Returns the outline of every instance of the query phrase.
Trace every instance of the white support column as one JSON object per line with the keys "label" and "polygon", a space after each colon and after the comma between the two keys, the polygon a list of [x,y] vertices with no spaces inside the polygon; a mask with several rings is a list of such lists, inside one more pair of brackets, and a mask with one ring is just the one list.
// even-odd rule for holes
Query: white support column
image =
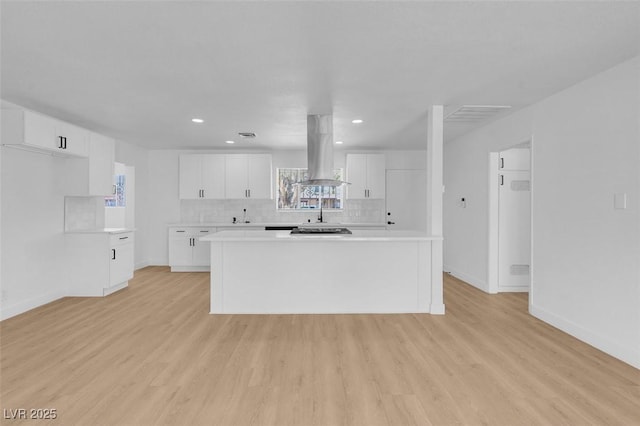
{"label": "white support column", "polygon": [[[428,177],[427,198],[427,232],[432,236],[442,236],[443,224],[443,150],[444,105],[432,105],[428,114],[427,159],[427,173]],[[431,260],[431,302],[430,313],[435,314],[444,314],[445,310],[443,299],[443,245],[442,240],[432,241]]]}

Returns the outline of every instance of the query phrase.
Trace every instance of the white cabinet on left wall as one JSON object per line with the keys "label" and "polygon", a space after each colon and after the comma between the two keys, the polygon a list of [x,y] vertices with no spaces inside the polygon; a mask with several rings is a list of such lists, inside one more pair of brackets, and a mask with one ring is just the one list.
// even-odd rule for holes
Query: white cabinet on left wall
{"label": "white cabinet on left wall", "polygon": [[179,199],[223,199],[225,196],[225,160],[224,155],[208,154],[186,154],[180,155],[179,172]]}
{"label": "white cabinet on left wall", "polygon": [[105,296],[128,286],[129,279],[133,278],[134,264],[134,231],[119,231],[114,233],[106,232],[87,232],[69,233],[65,234],[66,253],[69,289],[69,296]]}
{"label": "white cabinet on left wall", "polygon": [[33,151],[37,151],[59,156],[76,157],[87,157],[89,153],[89,138],[88,131],[73,125],[29,110],[14,108],[2,109],[2,144]]}

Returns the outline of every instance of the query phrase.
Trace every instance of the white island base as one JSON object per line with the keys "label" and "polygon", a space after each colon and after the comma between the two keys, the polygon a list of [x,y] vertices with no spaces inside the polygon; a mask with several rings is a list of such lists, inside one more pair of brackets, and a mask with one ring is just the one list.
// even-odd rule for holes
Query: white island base
{"label": "white island base", "polygon": [[442,295],[442,271],[431,271],[432,244],[436,243],[436,251],[441,250],[441,238],[429,237],[419,233],[396,231],[353,231],[352,235],[293,236],[287,231],[224,231],[200,239],[211,242],[211,313],[235,314],[314,313],[423,313],[444,314]]}

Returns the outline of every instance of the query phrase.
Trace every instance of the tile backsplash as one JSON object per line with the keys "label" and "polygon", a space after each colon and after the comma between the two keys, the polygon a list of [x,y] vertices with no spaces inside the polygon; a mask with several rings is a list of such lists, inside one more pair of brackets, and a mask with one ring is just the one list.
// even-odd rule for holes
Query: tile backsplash
{"label": "tile backsplash", "polygon": [[[277,211],[274,200],[180,200],[180,207],[181,222],[186,223],[232,223],[234,216],[240,223],[244,220],[256,223],[289,223],[316,222],[320,210],[304,211]],[[386,202],[382,199],[375,199],[371,200],[346,200],[344,210],[323,210],[324,222],[357,223],[367,223],[376,224],[383,223],[385,219],[384,212]],[[246,216],[242,210],[246,208]]]}

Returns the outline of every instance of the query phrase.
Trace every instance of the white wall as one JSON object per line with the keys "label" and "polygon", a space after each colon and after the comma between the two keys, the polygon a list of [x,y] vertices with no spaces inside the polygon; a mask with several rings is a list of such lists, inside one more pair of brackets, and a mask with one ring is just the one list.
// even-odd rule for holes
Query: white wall
{"label": "white wall", "polygon": [[[532,106],[445,145],[445,269],[486,290],[487,260],[487,211],[488,153],[532,138],[532,282],[530,296],[530,313],[634,366],[640,367],[640,213],[638,205],[640,194],[640,58],[636,58],[569,88]],[[625,211],[613,209],[614,193],[627,193],[628,207]],[[467,209],[461,209],[454,203],[463,195],[467,200]]]}
{"label": "white wall", "polygon": [[3,319],[52,301],[66,295],[66,287],[64,265],[64,204],[65,172],[67,160],[49,155],[39,154],[2,146],[1,166],[2,228],[2,248],[0,290],[2,296],[0,306],[1,310],[0,317]]}

